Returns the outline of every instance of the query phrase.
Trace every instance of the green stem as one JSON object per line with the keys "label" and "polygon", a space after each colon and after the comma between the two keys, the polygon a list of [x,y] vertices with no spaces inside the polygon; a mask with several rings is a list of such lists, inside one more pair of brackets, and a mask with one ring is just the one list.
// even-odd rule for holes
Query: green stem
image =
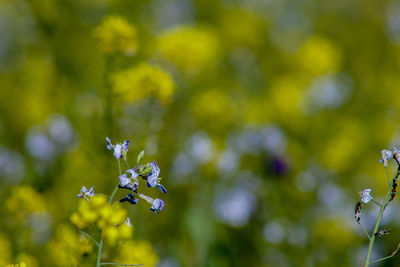
{"label": "green stem", "polygon": [[[97,256],[96,267],[101,267],[99,266],[103,265],[105,264],[101,263],[101,258],[103,243],[103,234],[102,232],[100,242],[98,246],[98,254]],[[117,184],[109,199],[109,203],[112,203],[114,197],[119,188]],[[122,175],[120,160],[119,158],[118,160],[119,174]]]}
{"label": "green stem", "polygon": [[[393,184],[393,180],[389,185],[388,189],[385,196],[383,203],[381,206],[376,223],[370,239],[368,251],[366,261],[364,267],[368,267],[370,263],[370,258],[375,239],[375,233],[377,233],[383,213],[384,210],[386,206],[389,201],[391,193],[391,189]],[[395,176],[394,178],[395,180],[399,173],[399,172],[397,171]]]}
{"label": "green stem", "polygon": [[390,258],[395,257],[392,255],[388,255],[390,256],[387,256],[383,258],[378,259],[370,262],[370,264],[379,262]]}

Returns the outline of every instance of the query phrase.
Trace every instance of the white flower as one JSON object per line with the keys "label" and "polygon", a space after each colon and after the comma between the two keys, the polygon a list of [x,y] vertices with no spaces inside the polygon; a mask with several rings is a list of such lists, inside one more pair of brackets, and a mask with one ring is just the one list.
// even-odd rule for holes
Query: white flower
{"label": "white flower", "polygon": [[83,186],[80,192],[77,196],[81,198],[85,198],[85,199],[89,200],[88,197],[90,197],[94,196],[94,187],[92,186],[89,191],[85,186]]}
{"label": "white flower", "polygon": [[[390,160],[393,156],[393,152],[388,150],[382,150],[381,153],[382,154],[382,158],[380,159],[380,163],[384,163],[384,167],[386,168],[388,164],[388,160]],[[396,148],[394,148],[395,153],[397,152]]]}
{"label": "white flower", "polygon": [[361,200],[363,203],[367,203],[372,200],[372,196],[370,195],[371,189],[364,189],[366,190],[362,190],[364,191],[359,193],[360,195]]}

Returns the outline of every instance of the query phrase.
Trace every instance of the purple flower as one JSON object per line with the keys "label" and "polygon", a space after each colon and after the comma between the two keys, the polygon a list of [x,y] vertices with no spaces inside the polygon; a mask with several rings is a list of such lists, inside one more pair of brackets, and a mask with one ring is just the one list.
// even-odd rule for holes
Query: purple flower
{"label": "purple flower", "polygon": [[93,185],[88,191],[87,189],[84,185],[81,189],[80,193],[77,196],[80,198],[84,198],[88,200],[89,200],[88,197],[90,197],[94,196],[94,189]]}
{"label": "purple flower", "polygon": [[107,143],[108,141],[107,148],[109,150],[113,149],[113,146],[111,142],[110,138],[106,137]]}
{"label": "purple flower", "polygon": [[152,170],[147,179],[147,183],[148,187],[153,187],[157,186],[161,192],[162,191],[163,193],[167,193],[166,189],[160,184],[159,183],[159,178],[160,170],[156,163],[154,162],[153,161],[150,165],[152,168]]}
{"label": "purple flower", "polygon": [[125,140],[122,146],[123,146],[123,149],[127,152],[128,152],[129,146],[129,140]]}
{"label": "purple flower", "polygon": [[121,144],[119,143],[114,146],[112,144],[110,138],[106,137],[107,143],[108,141],[107,148],[109,150],[113,149],[114,153],[114,156],[118,159],[124,158],[126,161],[126,152],[128,151],[129,145],[129,141],[127,140],[125,140],[123,144]]}
{"label": "purple flower", "polygon": [[164,205],[165,207],[165,202],[162,200],[157,198],[155,199],[154,199],[152,203],[152,208],[151,206],[150,210],[155,212],[157,215],[159,211],[163,211]]}
{"label": "purple flower", "polygon": [[127,177],[126,173],[122,174],[124,175],[119,176],[120,183],[119,188],[123,188],[132,190],[136,192],[138,187],[138,182],[137,180],[133,181],[132,179]]}
{"label": "purple flower", "polygon": [[134,198],[134,195],[131,193],[129,194],[124,198],[123,198],[118,202],[124,202],[128,201],[131,204],[137,204],[139,200]]}

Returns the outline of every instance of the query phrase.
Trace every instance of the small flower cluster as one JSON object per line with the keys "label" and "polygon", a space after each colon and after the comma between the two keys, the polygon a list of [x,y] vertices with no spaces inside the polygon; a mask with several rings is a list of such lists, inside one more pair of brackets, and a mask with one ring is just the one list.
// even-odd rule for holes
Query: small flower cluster
{"label": "small flower cluster", "polygon": [[[154,199],[138,192],[139,186],[139,179],[141,178],[146,181],[148,187],[157,187],[162,193],[168,193],[164,186],[160,184],[161,179],[159,176],[160,172],[159,168],[155,162],[144,164],[139,164],[142,160],[144,155],[144,150],[138,156],[136,162],[136,167],[125,170],[127,171],[118,177],[120,182],[118,186],[120,188],[131,190],[132,192],[125,197],[120,200],[120,202],[128,202],[131,204],[137,204],[139,199],[135,199],[135,194],[150,204],[151,204],[150,210],[156,213],[163,210],[165,203],[164,201],[158,198]],[[124,141],[124,144],[119,144],[113,145],[108,137],[106,139],[108,143],[107,146],[108,150],[113,150],[115,158],[119,159],[123,158],[126,163],[127,158],[126,154],[128,150],[129,145],[129,141]]]}
{"label": "small flower cluster", "polygon": [[120,95],[123,95],[123,99],[128,102],[135,102],[150,97],[155,97],[165,104],[169,102],[176,88],[172,78],[169,74],[159,67],[155,65],[151,65],[147,63],[142,63],[138,65],[115,73],[111,79],[112,86],[115,92]]}
{"label": "small flower cluster", "polygon": [[[400,151],[394,146],[393,151],[385,150],[381,151],[382,156],[379,162],[383,164],[387,171],[387,168],[390,160],[393,159],[397,162],[397,170],[392,180],[387,172],[388,187],[386,194],[382,203],[377,202],[379,201],[374,200],[371,194],[372,189],[368,188],[359,193],[360,195],[361,201],[356,204],[355,209],[355,220],[360,226],[369,239],[369,247],[365,263],[363,261],[360,266],[368,267],[371,263],[375,263],[396,256],[400,251],[400,242],[397,248],[393,251],[391,255],[383,258],[371,261],[370,258],[372,250],[373,245],[376,238],[381,237],[390,233],[392,229],[387,229],[385,226],[383,229],[379,229],[380,224],[383,213],[388,205],[394,198],[397,193],[396,189],[397,189],[398,182],[400,175]],[[365,203],[366,204],[372,202],[379,206],[380,208],[376,223],[373,231],[370,235],[362,224],[361,221],[361,202]]]}
{"label": "small flower cluster", "polygon": [[133,55],[136,51],[138,47],[137,32],[136,28],[121,17],[117,16],[108,16],[102,21],[100,25],[95,28],[93,32],[94,37],[99,41],[99,46],[102,51],[107,54],[116,53],[116,52],[125,53],[128,55]]}
{"label": "small flower cluster", "polygon": [[[130,169],[127,158],[127,153],[129,149],[129,140],[122,143],[112,144],[110,138],[106,137],[107,145],[107,150],[113,151],[114,157],[118,160],[119,172],[119,182],[112,193],[109,197],[102,194],[95,194],[93,185],[89,190],[86,186],[82,187],[80,193],[76,196],[81,198],[77,212],[73,213],[71,217],[71,221],[82,234],[90,239],[98,246],[97,267],[101,266],[101,257],[104,238],[112,246],[118,245],[118,241],[128,240],[132,235],[132,226],[126,210],[121,207],[119,203],[128,202],[131,204],[137,204],[139,200],[135,198],[136,195],[147,202],[151,205],[150,210],[157,214],[164,209],[165,202],[158,198],[154,199],[139,192],[139,181],[142,180],[146,181],[148,187],[153,188],[157,187],[163,194],[168,192],[161,183],[160,170],[155,162],[144,164],[140,164],[144,156],[144,150],[139,154],[134,167]],[[92,225],[96,225],[101,230],[101,240],[98,241],[87,233],[82,231]],[[119,189],[126,189],[130,191],[127,196],[112,204],[114,197]],[[127,166],[127,169],[123,174],[121,168],[121,158]],[[158,258],[155,257],[155,263]]]}

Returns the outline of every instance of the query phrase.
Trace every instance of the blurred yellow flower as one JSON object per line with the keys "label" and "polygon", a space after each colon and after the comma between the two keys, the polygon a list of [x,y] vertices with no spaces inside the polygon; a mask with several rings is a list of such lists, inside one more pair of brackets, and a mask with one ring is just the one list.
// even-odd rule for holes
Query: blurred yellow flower
{"label": "blurred yellow flower", "polygon": [[115,262],[123,264],[142,264],[147,267],[153,267],[157,264],[159,260],[157,255],[150,242],[141,240],[141,241],[137,240],[135,241],[129,240],[120,244],[119,255]]}
{"label": "blurred yellow flower", "polygon": [[[323,149],[319,155],[321,161],[324,167],[340,171],[345,170],[352,167],[354,162],[361,153],[361,149],[365,146],[367,141],[363,125],[354,120],[348,119],[349,120],[340,119],[340,125],[337,126],[337,131],[332,131],[327,139]],[[379,159],[379,153],[377,153],[378,157]],[[357,139],[357,142],[353,141]]]}
{"label": "blurred yellow flower", "polygon": [[120,52],[125,53],[128,55],[132,55],[136,52],[138,47],[137,32],[136,28],[121,17],[117,16],[107,16],[93,31],[93,35],[99,42],[100,49],[105,53],[111,53]]}
{"label": "blurred yellow flower", "polygon": [[322,75],[328,72],[335,72],[339,70],[341,58],[341,54],[338,48],[331,42],[325,38],[321,36],[313,36],[307,40],[303,46],[299,50],[297,55],[300,62],[306,71],[307,71],[312,75]]}
{"label": "blurred yellow flower", "polygon": [[115,245],[118,240],[130,238],[132,234],[132,226],[128,226],[124,223],[127,218],[127,211],[120,206],[119,204],[111,205],[103,195],[95,195],[88,201],[84,199],[80,200],[78,207],[78,211],[71,215],[71,221],[77,228],[83,229],[91,225],[96,223],[97,227],[103,231],[104,238],[108,241],[110,245]]}
{"label": "blurred yellow flower", "polygon": [[33,213],[41,212],[45,211],[45,204],[42,196],[32,188],[28,186],[20,186],[18,187],[14,187],[11,191],[11,196],[7,200],[5,204],[7,209],[13,216],[16,221],[21,221],[25,219],[29,215]]}
{"label": "blurred yellow flower", "polygon": [[197,71],[206,68],[212,67],[217,61],[219,48],[217,36],[211,31],[200,27],[183,26],[179,26],[168,30],[160,35],[157,45],[161,57],[165,60],[174,64],[179,68],[188,71]]}
{"label": "blurred yellow flower", "polygon": [[143,63],[135,67],[125,70],[123,70],[113,75],[112,80],[112,85],[116,93],[122,96],[125,101],[134,102],[151,96],[159,99],[164,103],[168,103],[175,90],[175,86],[171,76],[159,67],[150,65],[146,63]]}
{"label": "blurred yellow flower", "polygon": [[294,76],[282,76],[273,81],[267,96],[268,102],[267,104],[272,112],[279,117],[284,118],[288,118],[288,116],[300,116],[299,112],[300,104],[303,99],[304,91],[304,82],[300,79]]}
{"label": "blurred yellow flower", "polygon": [[7,264],[6,267],[26,267],[26,264],[23,262],[19,263],[21,264]]}

